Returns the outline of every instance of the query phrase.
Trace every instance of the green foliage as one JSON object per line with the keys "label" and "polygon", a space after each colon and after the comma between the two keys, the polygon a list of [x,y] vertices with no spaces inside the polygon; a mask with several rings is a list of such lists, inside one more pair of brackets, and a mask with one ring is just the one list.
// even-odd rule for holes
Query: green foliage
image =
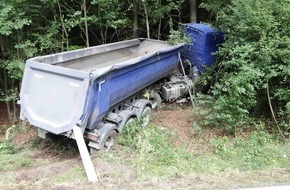
{"label": "green foliage", "polygon": [[[144,130],[139,130],[138,125],[132,125],[132,127],[127,128],[118,136],[118,140],[123,139],[120,144],[129,147],[131,151],[130,156],[117,156],[112,153],[106,158],[111,161],[123,164],[125,160],[135,166],[139,177],[155,177],[159,178],[192,173],[206,174],[217,173],[225,171],[242,171],[265,170],[273,168],[288,168],[290,163],[290,159],[289,142],[282,142],[278,140],[277,136],[268,133],[264,131],[265,124],[261,122],[257,122],[255,128],[251,133],[243,134],[243,138],[232,138],[227,136],[221,137],[214,137],[203,143],[199,142],[200,149],[207,150],[212,150],[202,154],[196,150],[188,151],[188,147],[173,147],[172,142],[178,138],[169,130],[161,127],[150,127]],[[203,127],[201,127],[199,135],[203,135]],[[129,134],[134,136],[129,138]]]}
{"label": "green foliage", "polygon": [[15,154],[16,153],[12,154],[6,153],[5,154],[0,152],[0,170],[3,171],[11,171],[23,168],[24,167],[30,166],[34,164],[32,160],[28,157],[30,156],[21,153]]}
{"label": "green foliage", "polygon": [[121,135],[118,135],[118,139],[117,137],[118,144],[120,144],[124,146],[129,147],[135,150],[136,148],[137,150],[137,145],[134,143],[132,142],[136,142],[137,139],[136,139],[138,135],[139,135],[142,130],[141,126],[141,122],[138,120],[133,120],[132,123],[127,124],[122,131]]}
{"label": "green foliage", "polygon": [[57,176],[57,178],[53,180],[55,184],[60,184],[67,183],[72,181],[76,182],[77,181],[87,180],[86,178],[86,174],[83,167],[79,166],[75,166],[73,167],[68,169],[65,173],[60,176]]}
{"label": "green foliage", "polygon": [[[91,3],[95,7],[94,12],[98,14],[96,14],[92,13],[92,16],[88,17],[92,20],[91,24],[91,28],[95,28],[93,29],[100,31],[95,35],[99,37],[98,38],[99,43],[103,44],[111,41],[113,37],[117,37],[120,41],[120,35],[124,32],[122,31],[128,30],[128,26],[132,25],[131,19],[129,19],[127,15],[128,9],[125,8],[125,3],[124,1],[116,0],[108,0],[110,1],[102,0],[92,0]],[[109,31],[114,31],[110,35]]]}
{"label": "green foliage", "polygon": [[14,59],[10,61],[7,61],[6,68],[4,69],[6,69],[8,74],[11,79],[15,79],[17,80],[22,79],[23,69],[24,71],[24,65],[23,61],[22,61],[18,59]]}
{"label": "green foliage", "polygon": [[144,130],[140,128],[141,124],[132,123],[130,126],[126,127],[118,137],[118,143],[122,145],[130,147],[133,152],[135,158],[133,162],[135,166],[140,177],[153,174],[155,176],[168,176],[173,175],[177,172],[187,173],[193,169],[188,167],[193,160],[194,155],[190,153],[186,153],[182,148],[175,148],[170,141],[172,139],[176,139],[175,135],[168,130],[164,128],[158,127],[154,127],[150,126]]}
{"label": "green foliage", "polygon": [[17,134],[22,133],[24,133],[28,131],[28,127],[25,122],[19,122],[18,124],[12,125],[8,128],[6,130],[5,135],[5,139],[8,141],[12,140],[13,138],[17,136]]}
{"label": "green foliage", "polygon": [[272,167],[287,167],[290,160],[290,153],[288,148],[289,144],[288,142],[279,144],[277,140],[267,133],[262,131],[255,131],[249,135],[248,139],[244,139],[238,138],[230,139],[226,137],[211,140],[211,145],[215,154],[224,160],[228,161],[231,167],[244,171],[254,170],[269,169]]}
{"label": "green foliage", "polygon": [[26,13],[21,6],[21,3],[25,3],[26,2],[25,0],[17,1],[8,1],[4,0],[6,1],[1,1],[0,6],[0,35],[3,35],[8,36],[12,34],[14,30],[18,30],[22,28],[26,25],[29,25],[31,22],[31,20],[25,16]]}
{"label": "green foliage", "polygon": [[10,89],[6,91],[0,91],[0,101],[13,101],[17,100],[19,94],[16,89]]}
{"label": "green foliage", "polygon": [[170,19],[169,26],[170,24],[170,29],[168,39],[167,41],[172,44],[176,44],[175,45],[183,43],[192,43],[190,38],[187,36],[183,34],[183,30],[180,26],[178,29],[179,30],[175,30],[173,26],[172,19]]}
{"label": "green foliage", "polygon": [[13,145],[8,141],[0,141],[0,154],[11,154],[15,153],[15,149]]}
{"label": "green foliage", "polygon": [[0,141],[0,171],[10,171],[18,169],[29,166],[35,164],[35,162],[31,162],[33,161],[30,159],[28,154],[20,150],[20,148],[12,144],[10,141],[6,140],[4,141]]}
{"label": "green foliage", "polygon": [[[18,59],[12,59],[14,60],[6,61],[2,61],[2,63],[0,59],[0,70],[1,72],[1,68],[9,75],[10,81],[11,79],[13,83],[14,80],[19,80],[22,78],[23,68],[24,70],[24,65],[22,61]],[[0,87],[0,101],[6,101],[8,102],[17,100],[19,94],[17,88],[14,87],[14,88],[1,89],[1,84]],[[8,87],[8,84],[7,85]]]}
{"label": "green foliage", "polygon": [[228,97],[224,95],[217,100],[213,96],[205,95],[198,94],[196,104],[197,108],[198,107],[202,106],[202,109],[200,109],[196,110],[200,116],[202,116],[204,119],[198,123],[202,126],[204,125],[211,126],[215,126],[223,128],[230,134],[236,136],[237,130],[238,128],[243,126],[244,125],[249,122],[249,118],[247,116],[248,111],[246,109],[239,107],[238,109],[235,107],[239,106],[236,101],[234,96],[232,95]]}
{"label": "green foliage", "polygon": [[[163,24],[164,25],[166,26],[170,25],[173,20],[174,17],[179,17],[180,15],[181,4],[184,3],[184,0],[178,0],[180,1],[172,0],[153,0],[149,1],[143,0],[139,2],[140,6],[139,8],[141,13],[141,21],[140,19],[141,26],[145,26],[146,22],[145,17],[146,17],[145,12],[147,12],[150,28],[150,38],[152,38],[161,39],[163,34],[165,30],[168,30],[168,27],[161,28]],[[173,27],[169,26],[171,31],[173,32]],[[174,14],[174,12],[180,13],[179,14]],[[178,20],[179,23],[182,20]],[[142,4],[143,6],[140,5]]]}
{"label": "green foliage", "polygon": [[170,30],[170,33],[168,37],[168,42],[172,44],[178,44],[186,42],[183,40],[183,36],[181,31],[179,30]]}
{"label": "green foliage", "polygon": [[[260,115],[273,115],[270,111],[269,98],[271,101],[272,107],[274,107],[274,115],[277,119],[280,126],[286,135],[289,128],[289,118],[287,118],[287,109],[286,105],[290,102],[289,90],[290,82],[289,74],[290,66],[289,55],[290,57],[290,37],[289,24],[290,16],[289,12],[290,6],[288,0],[279,1],[265,1],[259,0],[255,1],[247,0],[234,0],[230,2],[222,1],[224,3],[215,4],[215,1],[206,1],[203,6],[216,14],[217,19],[216,23],[225,33],[225,42],[218,53],[220,62],[210,77],[204,77],[212,81],[211,92],[214,97],[212,121],[232,129],[235,131],[235,128],[241,126],[242,122],[247,120],[251,114]],[[266,91],[269,86],[270,92],[270,96],[267,97]]]}

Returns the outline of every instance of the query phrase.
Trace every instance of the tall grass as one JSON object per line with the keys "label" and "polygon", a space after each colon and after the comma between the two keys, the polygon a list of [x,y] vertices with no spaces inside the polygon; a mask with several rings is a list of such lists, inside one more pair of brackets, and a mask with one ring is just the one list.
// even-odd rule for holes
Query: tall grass
{"label": "tall grass", "polygon": [[234,138],[226,137],[218,138],[216,137],[210,140],[210,143],[206,144],[208,150],[212,150],[212,152],[208,152],[204,154],[194,154],[193,151],[188,151],[185,147],[174,147],[172,142],[179,137],[168,129],[162,127],[152,126],[145,129],[141,129],[137,122],[126,128],[118,138],[118,143],[123,146],[129,147],[131,151],[131,156],[134,158],[129,161],[134,165],[139,177],[167,177],[177,175],[186,175],[196,173],[205,174],[228,171],[243,171],[266,170],[276,168],[290,168],[290,142],[280,142],[275,136],[263,131],[254,131],[244,138]]}

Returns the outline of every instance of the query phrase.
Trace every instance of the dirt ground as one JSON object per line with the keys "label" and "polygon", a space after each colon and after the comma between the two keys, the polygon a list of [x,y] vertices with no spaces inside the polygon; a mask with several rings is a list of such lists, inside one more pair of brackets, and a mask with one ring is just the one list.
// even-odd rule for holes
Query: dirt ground
{"label": "dirt ground", "polygon": [[5,103],[1,102],[0,103],[0,127],[1,125],[0,129],[0,133],[4,133],[2,132],[6,129],[5,128],[4,126],[9,125],[8,117],[7,114],[6,107]]}
{"label": "dirt ground", "polygon": [[[28,151],[28,156],[36,165],[10,171],[0,169],[0,189],[18,189],[22,190],[39,189],[63,190],[70,189],[106,189],[119,190],[123,189],[127,190],[136,189],[231,189],[248,186],[256,186],[257,180],[252,180],[248,173],[232,172],[221,173],[214,175],[198,175],[194,174],[187,176],[177,174],[169,178],[161,179],[139,178],[135,170],[132,166],[119,162],[110,162],[103,158],[98,156],[93,156],[93,164],[97,169],[99,178],[98,182],[94,184],[87,182],[80,156],[79,155],[76,146],[72,145],[71,150],[67,151],[60,148],[51,148],[50,141],[46,140],[39,141],[36,137],[35,129],[32,128],[24,133],[20,133],[17,139],[14,143],[22,145],[34,139],[34,147],[32,151]],[[179,137],[175,145],[187,144],[189,148],[200,153],[207,151],[200,147],[201,139],[196,137],[192,131],[192,117],[190,105],[180,105],[170,104],[153,113],[152,123],[157,126],[161,126],[172,129]],[[259,183],[266,185],[271,185],[274,179],[285,181],[286,178],[290,179],[290,171],[280,170],[272,170],[274,171],[258,172],[255,174],[259,179]],[[112,151],[122,151],[120,147],[116,146]],[[208,130],[208,139],[215,134]],[[61,143],[71,143],[71,141],[62,139]],[[6,118],[1,111],[1,118],[2,121]]]}

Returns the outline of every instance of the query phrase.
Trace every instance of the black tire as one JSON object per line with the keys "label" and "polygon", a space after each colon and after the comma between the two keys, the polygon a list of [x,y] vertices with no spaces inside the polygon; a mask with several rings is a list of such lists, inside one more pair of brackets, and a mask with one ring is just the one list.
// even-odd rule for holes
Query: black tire
{"label": "black tire", "polygon": [[102,145],[101,150],[105,151],[109,151],[114,144],[117,133],[116,130],[110,130],[112,131],[108,132],[104,138],[104,141]]}
{"label": "black tire", "polygon": [[152,109],[156,110],[157,109],[160,107],[161,103],[161,99],[160,95],[156,92],[153,92],[150,98],[150,99],[152,103]]}
{"label": "black tire", "polygon": [[142,122],[142,127],[147,127],[149,125],[151,117],[152,111],[152,109],[148,106],[146,106],[142,112],[141,117],[143,124]]}

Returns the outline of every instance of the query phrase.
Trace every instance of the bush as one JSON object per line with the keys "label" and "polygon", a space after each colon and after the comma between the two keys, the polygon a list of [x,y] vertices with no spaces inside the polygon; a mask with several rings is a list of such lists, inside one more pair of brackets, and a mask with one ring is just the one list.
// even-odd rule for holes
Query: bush
{"label": "bush", "polygon": [[212,84],[210,92],[214,98],[213,109],[213,113],[210,117],[212,124],[219,124],[224,126],[232,131],[239,127],[252,116],[264,116],[275,121],[275,125],[284,132],[282,136],[287,136],[290,129],[289,111],[290,99],[290,92],[289,88],[290,84],[290,32],[289,28],[290,20],[290,15],[289,13],[290,5],[288,0],[276,1],[278,0],[233,0],[225,5],[221,3],[219,9],[212,9],[217,6],[211,6],[216,1],[205,1],[204,6],[214,12],[218,18],[216,23],[225,33],[225,42],[218,52],[219,58],[219,63],[215,65],[214,72],[208,73],[204,78],[207,82]]}
{"label": "bush", "polygon": [[141,130],[140,123],[136,122],[129,125],[130,126],[125,127],[121,134],[118,137],[118,144],[125,146],[130,147],[134,156],[133,162],[139,176],[149,175],[164,176],[172,175],[177,172],[181,172],[185,173],[191,171],[195,167],[188,167],[194,163],[193,161],[194,155],[185,151],[181,148],[174,147],[170,140],[178,138],[172,132],[165,128],[161,127],[155,127],[151,126]]}

